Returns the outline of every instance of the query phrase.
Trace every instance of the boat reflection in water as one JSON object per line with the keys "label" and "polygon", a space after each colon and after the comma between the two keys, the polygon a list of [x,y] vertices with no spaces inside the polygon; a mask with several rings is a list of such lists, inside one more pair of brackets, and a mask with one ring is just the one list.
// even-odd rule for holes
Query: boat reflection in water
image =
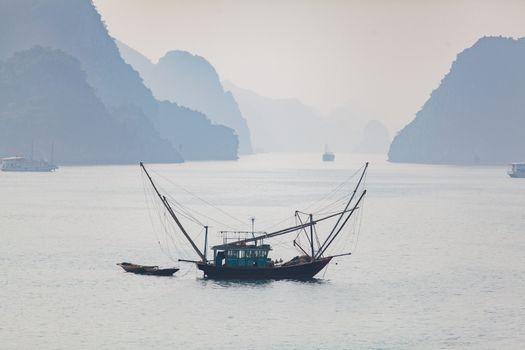
{"label": "boat reflection in water", "polygon": [[[364,181],[368,166],[367,162],[363,167],[358,181],[354,190],[343,197],[344,203],[340,197],[335,203],[343,203],[344,207],[337,210],[332,208],[331,213],[314,219],[313,214],[307,214],[299,211],[295,211],[296,225],[272,232],[254,232],[252,218],[252,231],[220,231],[224,243],[212,247],[213,259],[207,259],[208,226],[204,226],[205,233],[204,250],[200,250],[181,222],[179,216],[187,217],[188,213],[177,201],[173,207],[166,196],[162,195],[144,165],[140,163],[141,167],[146,175],[158,198],[196,254],[200,260],[179,259],[179,261],[195,263],[198,269],[203,271],[205,277],[213,279],[248,280],[292,279],[303,280],[311,279],[330,263],[333,258],[350,255],[352,252],[341,252],[340,254],[326,255],[328,249],[338,238],[343,229],[357,209],[365,196]],[[270,244],[264,243],[270,239],[293,233],[297,234],[293,244],[302,254],[286,262],[274,261],[268,257],[272,249]],[[323,235],[323,240],[320,240],[315,227],[322,222],[330,223],[336,221],[330,230]],[[307,243],[302,246],[299,236],[303,236]]]}

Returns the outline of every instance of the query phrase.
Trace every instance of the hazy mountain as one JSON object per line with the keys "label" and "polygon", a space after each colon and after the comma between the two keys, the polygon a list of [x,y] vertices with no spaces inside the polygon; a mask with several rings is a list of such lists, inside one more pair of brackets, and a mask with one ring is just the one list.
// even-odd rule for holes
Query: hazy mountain
{"label": "hazy mountain", "polygon": [[322,151],[326,142],[319,136],[313,125],[318,128],[322,126],[322,120],[319,112],[295,99],[275,99],[264,97],[245,89],[238,88],[230,82],[223,82],[225,88],[233,93],[243,114],[247,119],[251,131],[254,150],[267,152],[276,151]]}
{"label": "hazy mountain", "polygon": [[178,162],[182,160],[167,141],[162,141],[150,123],[144,123],[140,109],[134,122],[130,117],[120,120],[109,112],[86,81],[86,75],[77,59],[61,51],[42,47],[35,47],[29,50],[18,53],[6,61],[0,63],[0,156],[8,156],[22,154],[29,156],[32,142],[35,146],[35,156],[49,158],[52,144],[54,144],[54,158],[59,164],[70,163],[84,164],[91,163],[124,163],[137,162],[143,159],[154,162]]}
{"label": "hazy mountain", "polygon": [[525,159],[525,38],[517,40],[499,37],[485,37],[458,55],[450,70],[413,120],[396,136],[391,145],[388,159],[395,162],[470,164],[474,163],[489,164],[500,164]]}
{"label": "hazy mountain", "polygon": [[232,160],[237,159],[238,139],[234,133],[234,130],[225,126],[217,124],[210,125],[210,122],[204,114],[192,111],[184,107],[177,106],[175,103],[164,101],[159,104],[159,111],[156,122],[160,131],[162,137],[170,141],[183,156],[185,159],[200,160],[206,160],[210,159],[219,160]]}
{"label": "hazy mountain", "polygon": [[[366,148],[360,147],[365,141],[369,143],[378,142],[375,139],[367,140],[366,137],[376,137],[378,134],[365,134],[365,128],[367,125],[367,119],[361,116],[356,115],[346,108],[341,107],[333,110],[324,117],[328,124],[329,128],[327,134],[326,139],[330,140],[329,142],[331,150],[337,150],[347,152],[363,152],[367,153]],[[386,154],[386,149],[384,153]]]}
{"label": "hazy mountain", "polygon": [[231,93],[224,90],[219,77],[213,66],[205,58],[183,51],[170,51],[155,64],[151,63],[147,58],[135,50],[120,42],[117,42],[122,57],[138,71],[144,80],[145,84],[150,88],[157,99],[168,100],[204,113],[214,122],[233,128],[239,136],[239,152],[244,154],[252,153],[250,134],[246,121],[243,117],[235,100]]}
{"label": "hazy mountain", "polygon": [[313,151],[322,152],[326,143],[332,151],[354,152],[363,138],[363,130],[367,121],[354,115],[346,109],[339,108],[326,115],[296,99],[277,99],[261,96],[249,90],[240,88],[229,82],[223,82],[224,87],[231,91],[238,102],[243,115],[247,118],[252,135],[252,140],[256,151]]}
{"label": "hazy mountain", "polygon": [[[187,137],[187,142],[194,143],[194,150],[211,148],[201,147],[200,143],[206,143],[208,139],[200,139],[203,129],[215,139],[221,138],[225,145],[236,143],[236,135],[224,132],[198,113],[173,104],[168,115],[164,112],[162,117],[158,115],[159,104],[136,71],[122,59],[114,41],[108,34],[100,16],[91,2],[86,0],[3,0],[0,4],[0,59],[6,59],[12,56],[15,52],[28,49],[36,45],[57,48],[77,58],[86,74],[87,83],[94,88],[94,92],[107,109],[127,125],[133,127],[138,141],[151,137],[152,125],[159,126],[158,121],[165,118],[175,118],[168,126],[176,129],[162,129],[162,134],[184,134],[194,137]],[[218,152],[193,154],[199,159],[214,159],[214,153],[225,153]],[[237,151],[227,147],[229,152],[228,159],[237,159]],[[171,143],[178,148],[179,142],[175,142],[170,136]],[[191,121],[193,116],[197,121]],[[198,129],[192,129],[198,124]],[[153,158],[143,159],[149,161]]]}
{"label": "hazy mountain", "polygon": [[0,59],[6,59],[16,52],[30,48],[36,45],[57,48],[77,58],[80,62],[87,75],[87,81],[95,90],[98,97],[108,106],[118,106],[128,104],[134,104],[140,106],[148,116],[156,110],[156,102],[151,93],[142,83],[140,76],[128,65],[123,61],[113,40],[108,34],[99,14],[91,2],[87,0],[2,0],[0,4]]}
{"label": "hazy mountain", "polygon": [[357,146],[356,151],[359,153],[367,153],[386,154],[388,151],[391,139],[390,138],[388,130],[380,121],[376,120],[371,120],[365,126],[360,144]]}

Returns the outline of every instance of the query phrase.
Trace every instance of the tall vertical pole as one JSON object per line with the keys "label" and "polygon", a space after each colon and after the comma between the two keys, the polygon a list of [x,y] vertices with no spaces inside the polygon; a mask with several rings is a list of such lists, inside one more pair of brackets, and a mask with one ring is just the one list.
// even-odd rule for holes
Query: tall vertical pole
{"label": "tall vertical pole", "polygon": [[162,202],[165,207],[183,234],[201,259],[202,261],[206,261],[206,259],[202,253],[195,244],[182,225],[169,204],[165,196],[161,195],[152,179],[142,162],[140,162],[140,165],[144,171],[150,182],[157,195]]}
{"label": "tall vertical pole", "polygon": [[[254,229],[254,225],[255,217],[251,217],[252,231],[252,237],[255,238]],[[257,245],[257,241],[255,241],[255,245]]]}
{"label": "tall vertical pole", "polygon": [[51,145],[51,161],[50,159],[51,164],[54,164],[54,142],[52,142]]}
{"label": "tall vertical pole", "polygon": [[208,233],[208,226],[204,226],[205,230],[205,234],[204,247],[204,252],[203,250],[205,261],[207,261],[207,249]]}
{"label": "tall vertical pole", "polygon": [[311,250],[311,254],[312,260],[315,259],[314,254],[314,245],[313,228],[313,215],[311,214],[309,214],[311,226],[310,224],[310,236]]}

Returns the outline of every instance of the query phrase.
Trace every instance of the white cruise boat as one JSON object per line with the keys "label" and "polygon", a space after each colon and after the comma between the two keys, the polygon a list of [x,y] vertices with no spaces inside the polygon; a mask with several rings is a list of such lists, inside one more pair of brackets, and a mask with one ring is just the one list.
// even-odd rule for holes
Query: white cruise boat
{"label": "white cruise boat", "polygon": [[49,162],[43,160],[39,160],[27,159],[24,157],[11,157],[7,158],[2,158],[1,171],[22,172],[49,172],[58,169],[56,165]]}
{"label": "white cruise boat", "polygon": [[511,168],[508,172],[508,175],[513,178],[525,178],[525,163],[513,163],[511,164]]}

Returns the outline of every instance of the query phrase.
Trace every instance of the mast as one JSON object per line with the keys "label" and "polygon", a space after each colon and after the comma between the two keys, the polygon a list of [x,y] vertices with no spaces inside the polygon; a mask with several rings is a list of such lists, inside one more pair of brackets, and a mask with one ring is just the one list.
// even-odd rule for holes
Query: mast
{"label": "mast", "polygon": [[204,256],[206,262],[207,260],[207,249],[208,233],[208,226],[204,226],[205,230],[205,234],[204,247]]}
{"label": "mast", "polygon": [[[232,242],[229,244],[242,244],[252,242],[258,240],[271,238],[282,235],[297,231],[311,226],[317,224],[317,223],[334,217],[342,214],[351,212],[357,209],[357,206],[356,208],[333,214],[315,220],[311,222],[302,223],[302,224],[282,229],[274,232],[268,233],[263,234],[252,238],[244,239]],[[309,239],[308,234],[307,237]]]}
{"label": "mast", "polygon": [[[297,219],[301,225],[304,224],[299,214],[300,212],[296,210],[295,215]],[[302,231],[304,231],[307,240],[311,245],[311,238],[308,234],[305,227],[304,228],[303,226]],[[295,239],[294,241],[294,245],[295,244],[303,251],[305,255],[309,255],[310,254],[306,253],[298,243],[297,244]],[[312,221],[310,217],[310,224],[312,224]]]}
{"label": "mast", "polygon": [[206,262],[206,258],[202,252],[198,248],[195,244],[182,225],[169,204],[165,196],[161,195],[157,188],[148,172],[144,166],[142,162],[140,162],[140,165],[144,171],[147,176],[157,195],[164,205],[168,212],[176,223],[177,225],[191,245],[192,247],[200,257],[202,261]]}
{"label": "mast", "polygon": [[[356,193],[363,179],[368,167],[368,163],[367,161],[362,172],[359,180],[353,192],[351,197],[347,203],[344,210],[341,214],[324,243],[323,243],[319,249],[317,256],[319,257],[321,252],[325,250],[324,248],[325,244],[329,241],[331,237],[334,233],[343,217],[350,205],[355,196]],[[354,209],[357,208],[357,204],[349,215],[349,218],[352,214]],[[340,227],[342,228],[345,224],[343,223],[344,224]],[[345,222],[346,223],[347,219]]]}
{"label": "mast", "polygon": [[[310,227],[310,236],[311,250],[311,254],[312,260],[315,259],[314,253],[314,249],[313,230],[314,229],[313,224]],[[313,215],[309,213],[310,223],[313,223]]]}
{"label": "mast", "polygon": [[317,257],[321,256],[329,247],[338,235],[342,230],[352,215],[354,210],[355,210],[367,192],[368,191],[364,190],[359,198],[356,203],[353,210],[352,211],[347,217],[343,223],[333,237],[328,236],[326,240],[323,244],[324,248],[320,248],[317,254]]}
{"label": "mast", "polygon": [[[255,234],[254,227],[255,217],[251,217],[251,221],[252,231],[251,233],[253,238],[255,238]],[[255,241],[255,245],[257,245],[257,241]]]}

